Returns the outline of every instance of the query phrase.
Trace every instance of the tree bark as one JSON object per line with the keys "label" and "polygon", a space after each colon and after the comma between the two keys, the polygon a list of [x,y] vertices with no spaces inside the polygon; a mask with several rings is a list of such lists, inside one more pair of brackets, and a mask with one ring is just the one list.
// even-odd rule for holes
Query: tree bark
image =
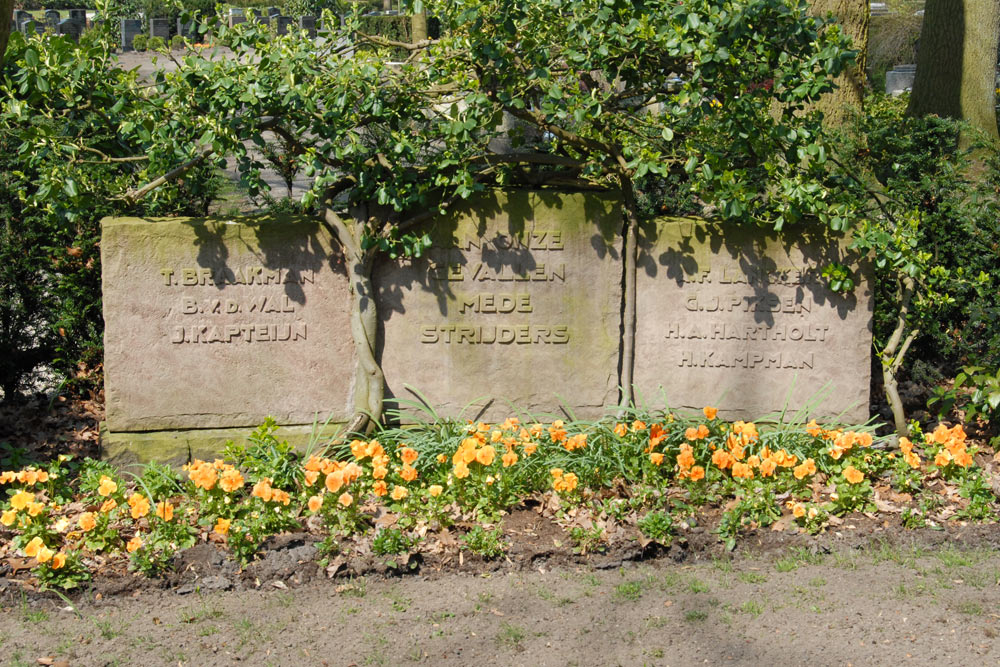
{"label": "tree bark", "polygon": [[349,224],[328,207],[325,212],[325,220],[333,229],[344,252],[349,274],[349,290],[351,297],[350,327],[357,359],[354,387],[354,398],[355,414],[349,425],[349,431],[364,432],[381,419],[384,394],[384,374],[376,359],[377,331],[378,320],[372,274],[374,263],[374,249],[362,250],[359,234],[354,233],[359,226]]}
{"label": "tree bark", "polygon": [[994,139],[999,139],[995,108],[995,72],[1000,32],[1000,0],[927,0],[918,49],[916,75],[908,109],[909,115],[918,116],[931,114],[965,120]]}
{"label": "tree bark", "polygon": [[829,13],[833,13],[844,34],[851,38],[854,47],[858,52],[856,64],[836,78],[837,89],[823,96],[815,106],[824,113],[825,124],[830,127],[841,126],[847,115],[847,111],[851,106],[861,109],[865,91],[866,77],[865,73],[869,31],[870,13],[868,0],[809,0],[814,15],[824,17]]}
{"label": "tree bark", "polygon": [[12,27],[13,0],[0,0],[0,68],[2,68],[5,60],[5,53],[7,46],[9,37]]}
{"label": "tree bark", "polygon": [[411,21],[411,42],[416,44],[428,40],[428,32],[426,11],[422,11],[413,14]]}
{"label": "tree bark", "polygon": [[628,408],[634,404],[634,387],[633,383],[635,360],[636,305],[637,238],[639,219],[633,186],[630,177],[620,176],[625,211],[624,253],[623,264],[625,272],[623,294],[623,322],[621,388],[621,407]]}

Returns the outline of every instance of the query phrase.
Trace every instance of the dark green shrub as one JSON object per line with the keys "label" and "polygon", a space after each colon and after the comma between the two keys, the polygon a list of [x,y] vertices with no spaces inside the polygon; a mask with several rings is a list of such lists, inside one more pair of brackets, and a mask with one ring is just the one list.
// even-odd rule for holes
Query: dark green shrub
{"label": "dark green shrub", "polygon": [[148,48],[150,51],[161,52],[166,49],[166,44],[165,40],[161,37],[157,36],[151,36],[148,41]]}
{"label": "dark green shrub", "polygon": [[174,35],[171,39],[170,45],[172,50],[182,50],[186,47],[186,42],[185,38],[181,35]]}

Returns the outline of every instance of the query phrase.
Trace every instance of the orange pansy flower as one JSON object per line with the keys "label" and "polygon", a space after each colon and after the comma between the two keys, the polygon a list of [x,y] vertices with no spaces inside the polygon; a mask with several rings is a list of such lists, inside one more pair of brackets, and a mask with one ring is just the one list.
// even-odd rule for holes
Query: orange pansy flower
{"label": "orange pansy flower", "polygon": [[91,512],[85,512],[78,518],[78,523],[80,527],[84,532],[88,532],[96,527],[95,515]]}

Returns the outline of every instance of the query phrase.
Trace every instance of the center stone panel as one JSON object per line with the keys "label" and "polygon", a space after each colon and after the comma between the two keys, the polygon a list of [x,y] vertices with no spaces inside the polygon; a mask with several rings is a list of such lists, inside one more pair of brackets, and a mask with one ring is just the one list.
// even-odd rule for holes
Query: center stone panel
{"label": "center stone panel", "polygon": [[112,432],[256,426],[270,415],[283,425],[306,424],[332,416],[332,422],[345,422],[350,415],[355,363],[349,322],[350,300],[343,260],[330,235],[316,222],[304,219],[276,219],[232,221],[176,218],[159,220],[107,219],[102,224],[103,300],[105,319],[105,375],[107,423]]}
{"label": "center stone panel", "polygon": [[517,191],[483,195],[442,217],[426,230],[434,244],[421,258],[384,262],[376,272],[382,347],[380,352],[389,398],[416,399],[412,386],[442,415],[495,420],[512,414],[512,407],[534,413],[555,413],[563,403],[581,416],[596,416],[616,402],[622,269],[620,246],[621,209],[616,198],[588,193],[567,194]]}
{"label": "center stone panel", "polygon": [[648,404],[691,409],[712,405],[728,418],[756,419],[787,408],[819,417],[837,417],[861,423],[868,419],[872,314],[872,301],[865,270],[854,269],[855,290],[846,296],[830,291],[821,270],[833,261],[861,268],[866,264],[847,248],[848,241],[829,237],[822,230],[774,232],[681,219],[661,219],[650,223],[642,230],[638,262],[635,385],[642,400]]}

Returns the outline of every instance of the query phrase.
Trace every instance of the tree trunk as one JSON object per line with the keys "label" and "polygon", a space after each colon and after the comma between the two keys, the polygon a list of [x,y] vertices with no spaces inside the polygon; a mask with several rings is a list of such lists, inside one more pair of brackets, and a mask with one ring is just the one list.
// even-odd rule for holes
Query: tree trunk
{"label": "tree trunk", "polygon": [[349,273],[348,277],[351,300],[350,326],[357,360],[354,387],[355,415],[348,426],[348,430],[354,432],[364,432],[381,419],[384,394],[384,374],[375,357],[378,318],[372,274],[376,249],[361,249],[360,229],[367,216],[367,211],[359,211],[358,224],[349,224],[328,207],[324,213],[325,221],[333,230],[344,252]]}
{"label": "tree trunk", "polygon": [[934,114],[940,116],[966,120],[992,138],[999,139],[995,108],[995,73],[1000,32],[1000,0],[927,0],[918,49],[916,75],[907,113],[916,116]]}
{"label": "tree trunk", "polygon": [[411,21],[411,43],[418,43],[428,39],[428,31],[426,10],[413,14]]}
{"label": "tree trunk", "polygon": [[5,53],[9,37],[12,27],[13,0],[0,0],[0,68],[2,68],[5,60]]}
{"label": "tree trunk", "polygon": [[625,273],[623,295],[623,327],[621,384],[622,386],[621,407],[628,408],[634,404],[634,388],[633,383],[635,360],[636,304],[637,240],[639,220],[633,186],[630,178],[623,175],[620,177],[625,209],[624,268]]}
{"label": "tree trunk", "polygon": [[846,118],[848,107],[862,108],[866,81],[865,73],[869,31],[870,13],[868,0],[809,0],[814,15],[823,17],[832,12],[845,35],[850,37],[858,54],[856,64],[836,78],[837,89],[823,96],[815,106],[824,113],[825,124],[830,127],[840,126]]}

